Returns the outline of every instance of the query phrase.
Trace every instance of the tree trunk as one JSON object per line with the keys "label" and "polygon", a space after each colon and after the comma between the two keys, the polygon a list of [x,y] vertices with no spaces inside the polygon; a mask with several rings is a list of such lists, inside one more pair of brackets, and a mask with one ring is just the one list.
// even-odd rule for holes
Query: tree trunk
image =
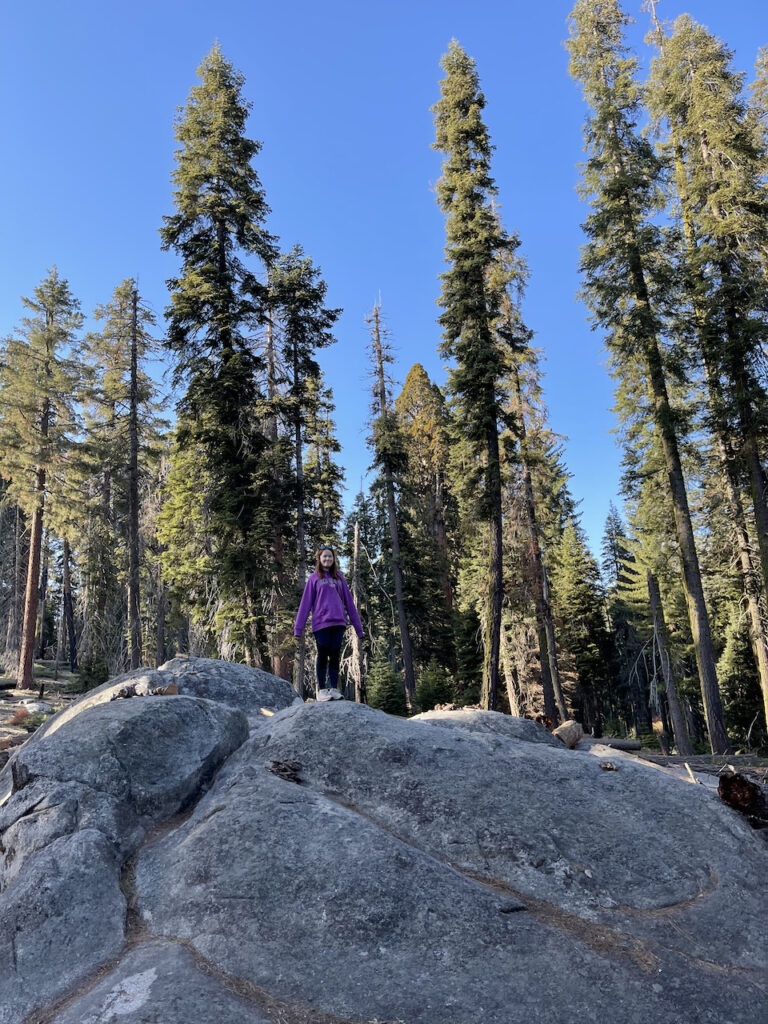
{"label": "tree trunk", "polygon": [[[440,469],[435,475],[435,486],[433,500],[433,523],[432,530],[441,562],[441,583],[443,595],[443,599],[449,623],[453,618],[453,588],[451,579],[449,549],[446,522],[443,475]],[[448,666],[451,675],[455,678],[458,672],[455,638],[452,630],[448,657],[449,661]]]}
{"label": "tree trunk", "polygon": [[37,469],[37,485],[38,503],[34,511],[31,525],[30,548],[28,564],[22,634],[18,676],[17,675],[19,689],[32,689],[35,633],[36,631],[44,505],[45,469]]}
{"label": "tree trunk", "polygon": [[[364,666],[363,642],[355,633],[353,641],[353,667],[355,690],[355,701],[362,704],[366,703],[366,692]],[[355,521],[354,529],[352,575],[352,594],[355,605],[359,610],[361,606],[360,541],[359,522]]]}
{"label": "tree trunk", "polygon": [[[97,582],[97,588],[96,607],[100,628],[104,629],[104,618],[106,610],[107,596],[106,563],[107,555],[103,550],[99,552],[99,578]],[[111,525],[111,471],[109,467],[105,467],[103,472],[101,494],[101,514],[103,518],[105,532],[109,532]],[[106,652],[104,643],[100,641],[99,647]],[[103,538],[99,537],[98,543],[103,544]]]}
{"label": "tree trunk", "polygon": [[624,149],[615,125],[611,124],[608,129],[613,145],[613,171],[615,180],[624,191],[615,197],[623,206],[624,233],[628,241],[629,283],[635,306],[650,392],[653,420],[661,438],[670,496],[673,506],[677,538],[683,567],[683,581],[712,753],[730,753],[731,749],[725,727],[710,628],[689,506],[672,411],[667,390],[655,319],[646,282],[643,258],[637,240],[638,236],[632,193],[624,185],[629,179],[624,166]]}
{"label": "tree trunk", "polygon": [[[301,424],[301,412],[298,407],[294,414],[294,452],[296,464],[296,508],[297,566],[298,597],[301,598],[306,581],[307,570],[304,505],[304,488],[303,455]],[[294,686],[299,696],[304,700],[306,665],[306,642],[303,636],[298,639],[296,657],[294,661]],[[293,348],[293,382],[294,390],[298,396],[301,381],[298,362],[298,349],[295,342]],[[315,685],[312,692],[317,691]]]}
{"label": "tree trunk", "polygon": [[132,294],[130,392],[129,435],[128,514],[128,540],[129,572],[128,589],[129,597],[130,663],[131,670],[139,667],[142,661],[142,632],[140,608],[139,547],[138,453],[138,291],[134,286]]}
{"label": "tree trunk", "polygon": [[516,668],[512,663],[509,652],[506,631],[502,622],[500,634],[500,655],[506,686],[511,716],[521,717],[518,690],[518,677]]}
{"label": "tree trunk", "polygon": [[[639,250],[635,248],[630,255],[631,282],[635,301],[647,325],[644,341],[644,353],[651,393],[654,424],[660,433],[665,460],[669,490],[673,506],[677,537],[683,568],[683,581],[711,747],[713,753],[731,753],[731,748],[725,727],[707,608],[705,602],[697,551],[672,411],[669,401],[658,339],[651,325],[653,317]],[[627,228],[631,238],[637,237],[632,209],[627,201]]]}
{"label": "tree trunk", "polygon": [[44,530],[41,546],[42,550],[41,556],[42,564],[38,601],[37,630],[37,639],[38,656],[41,660],[45,658],[45,620],[48,584],[49,562],[49,531]]}
{"label": "tree trunk", "polygon": [[647,574],[647,584],[653,622],[654,638],[659,654],[676,747],[679,754],[685,756],[693,754],[693,749],[685,725],[685,720],[679,700],[666,645],[666,629],[658,582],[649,568]]}
{"label": "tree trunk", "polygon": [[24,584],[24,564],[28,555],[22,540],[26,533],[23,521],[23,514],[18,504],[15,509],[13,570],[12,577],[12,588],[7,625],[5,649],[7,653],[19,651],[21,638],[20,630],[23,614]]}
{"label": "tree trunk", "polygon": [[[284,566],[284,541],[282,524],[276,521],[273,526],[271,553],[275,569],[275,584],[272,590],[275,628],[271,640],[271,669],[274,674],[287,680],[291,679],[291,655],[282,649],[283,643],[286,639],[280,631],[280,613],[284,605],[287,588],[287,581]],[[266,325],[266,343],[265,348],[267,399],[271,407],[278,395],[274,337],[274,326],[270,307]],[[265,420],[264,434],[272,447],[278,443],[278,420],[273,408]],[[278,470],[273,469],[273,477],[277,482]]]}
{"label": "tree trunk", "polygon": [[692,633],[711,748],[713,753],[731,753],[731,747],[726,732],[709,623],[683,473],[663,373],[658,345],[655,338],[648,342],[647,353],[653,396],[655,419],[661,431],[670,491],[673,503],[678,542],[683,566],[683,579]]}
{"label": "tree trunk", "polygon": [[165,585],[162,579],[158,580],[157,595],[157,613],[156,632],[155,655],[155,666],[160,667],[166,661],[165,626],[167,599],[166,594]]}
{"label": "tree trunk", "polygon": [[[412,711],[415,682],[411,643],[405,611],[404,591],[393,474],[385,460],[384,466],[385,488],[392,555],[395,595],[402,652],[405,683],[405,694],[408,710]],[[374,305],[372,339],[376,364],[375,368],[377,383],[379,415],[384,418],[389,412],[386,393],[379,307]]]}
{"label": "tree trunk", "polygon": [[485,632],[482,705],[486,710],[496,710],[499,684],[499,662],[503,581],[502,507],[498,431],[495,423],[489,426],[486,434],[488,495],[491,508],[489,557],[489,580],[488,609]]}
{"label": "tree trunk", "polygon": [[63,542],[63,598],[65,627],[67,631],[70,669],[74,672],[78,669],[77,650],[74,622],[69,562],[70,556],[69,541],[65,538]]}
{"label": "tree trunk", "polygon": [[559,718],[563,722],[569,718],[562,689],[557,658],[553,618],[551,609],[547,576],[540,545],[533,488],[528,455],[527,434],[519,373],[519,369],[515,363],[514,374],[520,450],[531,558],[537,627],[541,662],[542,684],[544,691],[545,712],[555,726]]}

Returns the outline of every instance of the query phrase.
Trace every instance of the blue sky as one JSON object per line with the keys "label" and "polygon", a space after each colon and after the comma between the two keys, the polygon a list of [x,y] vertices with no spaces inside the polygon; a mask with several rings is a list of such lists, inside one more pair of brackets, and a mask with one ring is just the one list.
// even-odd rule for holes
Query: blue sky
{"label": "blue sky", "polygon": [[[282,4],[240,0],[137,0],[129,6],[109,0],[41,0],[27,5],[3,3],[1,203],[0,334],[7,334],[22,316],[21,295],[28,295],[55,262],[88,314],[126,277],[135,276],[162,329],[166,278],[177,270],[176,256],[160,252],[158,228],[172,210],[173,118],[197,80],[195,70],[215,39],[246,79],[244,94],[253,104],[249,133],[264,143],[256,164],[272,210],[269,227],[286,249],[298,241],[324,272],[330,305],[343,308],[335,346],[321,353],[321,363],[333,390],[350,503],[370,462],[364,439],[368,411],[365,316],[380,294],[396,352],[395,377],[400,383],[417,360],[441,384],[445,382],[436,321],[445,228],[432,191],[440,171],[430,107],[439,97],[440,57],[454,36],[476,60],[487,102],[486,117],[496,149],[493,166],[505,223],[519,232],[532,275],[523,313],[545,355],[545,388],[552,428],[568,437],[565,454],[592,547],[597,550],[609,502],[617,496],[620,456],[613,437],[612,392],[599,337],[589,330],[584,307],[577,301],[580,224],[586,212],[576,196],[584,110],[577,87],[568,77],[564,40],[571,2],[395,0],[386,5],[297,0]],[[659,15],[669,20],[686,11],[728,42],[749,79],[758,47],[768,41],[768,6],[764,0],[661,0]],[[641,41],[648,23],[639,0],[626,0],[625,7],[638,21],[632,32],[644,64],[650,55]]]}

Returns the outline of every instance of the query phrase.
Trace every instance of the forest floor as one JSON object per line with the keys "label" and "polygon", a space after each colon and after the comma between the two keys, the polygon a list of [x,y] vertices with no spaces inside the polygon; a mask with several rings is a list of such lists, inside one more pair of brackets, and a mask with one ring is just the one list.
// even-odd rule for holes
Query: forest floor
{"label": "forest floor", "polygon": [[[0,689],[0,768],[5,759],[3,751],[22,744],[45,720],[51,710],[56,711],[81,696],[79,675],[59,665],[58,670],[53,663],[36,661],[33,668],[34,684],[31,689],[9,688]],[[13,676],[0,675],[0,688],[13,682]],[[44,693],[40,698],[41,685]]]}

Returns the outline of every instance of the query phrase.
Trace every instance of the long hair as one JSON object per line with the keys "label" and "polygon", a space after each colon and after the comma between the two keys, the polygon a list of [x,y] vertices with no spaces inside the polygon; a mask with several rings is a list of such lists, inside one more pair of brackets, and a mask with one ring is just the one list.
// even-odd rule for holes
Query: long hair
{"label": "long hair", "polygon": [[316,555],[315,571],[320,578],[325,570],[324,570],[320,561],[320,556],[323,550],[330,550],[333,556],[333,563],[329,571],[330,575],[335,578],[339,578],[339,569],[335,549],[328,547],[317,550]]}

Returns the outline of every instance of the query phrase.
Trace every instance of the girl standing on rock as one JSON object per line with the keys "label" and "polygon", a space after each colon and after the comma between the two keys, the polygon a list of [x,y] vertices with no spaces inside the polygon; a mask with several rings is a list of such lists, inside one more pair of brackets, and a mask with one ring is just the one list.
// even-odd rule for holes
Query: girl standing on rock
{"label": "girl standing on rock", "polygon": [[[312,613],[312,629],[317,647],[316,674],[319,700],[343,699],[337,688],[341,648],[348,617],[359,638],[363,638],[363,628],[348,585],[338,568],[334,549],[327,544],[317,550],[315,571],[307,580],[295,622],[294,635],[301,638],[309,614]],[[329,676],[329,688],[326,688],[326,672]]]}

